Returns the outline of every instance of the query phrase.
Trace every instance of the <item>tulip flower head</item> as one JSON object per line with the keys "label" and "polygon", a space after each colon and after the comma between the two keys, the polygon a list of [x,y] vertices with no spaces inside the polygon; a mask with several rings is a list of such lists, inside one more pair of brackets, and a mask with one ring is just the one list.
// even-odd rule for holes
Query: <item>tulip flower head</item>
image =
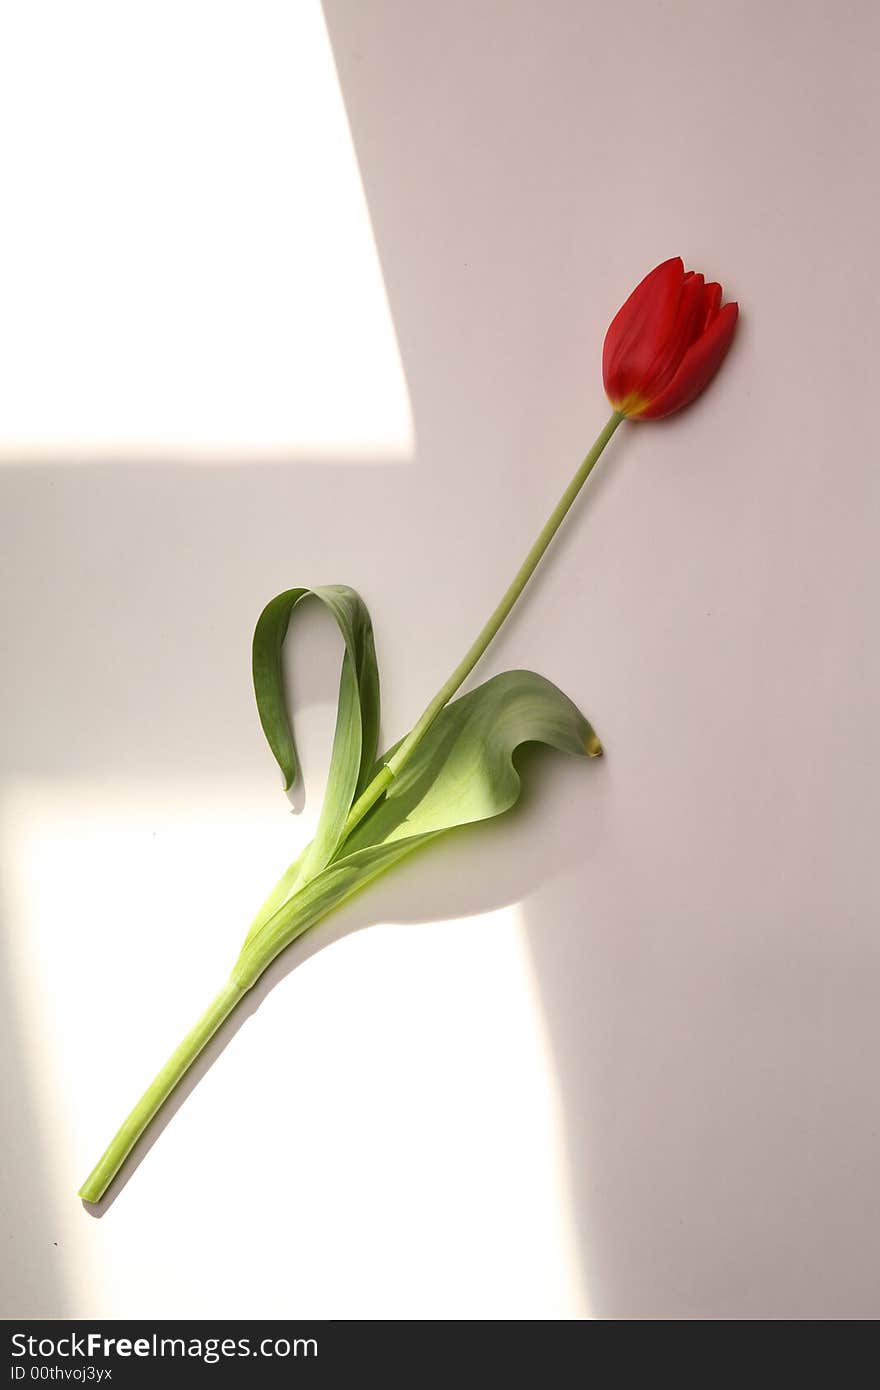
{"label": "tulip flower head", "polygon": [[687,405],[706,387],[720,365],[732,341],[738,314],[737,302],[722,303],[722,287],[716,282],[705,283],[703,274],[685,271],[681,257],[676,257],[659,264],[638,285],[612,320],[605,338],[603,353],[603,377],[607,397],[616,410],[630,419],[660,419]]}

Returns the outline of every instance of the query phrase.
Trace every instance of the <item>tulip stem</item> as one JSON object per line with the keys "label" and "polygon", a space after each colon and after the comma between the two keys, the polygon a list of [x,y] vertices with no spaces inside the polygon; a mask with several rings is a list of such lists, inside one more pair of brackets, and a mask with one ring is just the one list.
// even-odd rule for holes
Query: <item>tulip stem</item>
{"label": "tulip stem", "polygon": [[89,1203],[99,1201],[137,1141],[190,1067],[245,993],[247,988],[231,978],[176,1049],[123,1123],[77,1194]]}
{"label": "tulip stem", "polygon": [[538,535],[501,599],[460,662],[433,698],[397,750],[353,805],[345,825],[344,838],[359,823],[400,772],[435,719],[470,673],[503,624],[523,591],[600,456],[624,417],[623,413],[615,410],[578,468]]}
{"label": "tulip stem", "polygon": [[[475,666],[513,608],[599,458],[624,416],[615,410],[577,470],[495,609],[449,678],[437,692],[402,744],[353,805],[343,832],[343,841],[380,797],[411,756],[429,727]],[[244,983],[234,975],[177,1048],[131,1112],[80,1189],[79,1196],[90,1202],[99,1201],[142,1134],[212,1037],[272,959],[271,953]]]}

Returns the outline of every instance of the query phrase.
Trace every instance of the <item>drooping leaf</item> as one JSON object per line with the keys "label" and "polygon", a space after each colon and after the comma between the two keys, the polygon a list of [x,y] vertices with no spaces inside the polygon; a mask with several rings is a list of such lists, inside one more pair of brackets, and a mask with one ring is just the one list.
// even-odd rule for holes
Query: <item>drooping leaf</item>
{"label": "drooping leaf", "polygon": [[312,589],[298,588],[283,592],[268,604],[258,620],[253,641],[253,680],[259,715],[266,738],[284,776],[286,790],[296,782],[297,764],[293,731],[285,696],[281,655],[294,607],[310,596],[319,600],[333,615],[345,643],[340,682],[338,710],[327,787],[316,835],[297,873],[300,880],[318,873],[331,858],[338,845],[352,802],[367,780],[375,757],[379,723],[379,680],[370,615],[359,594],[346,586],[336,585]]}
{"label": "drooping leaf", "polygon": [[[426,833],[432,833],[493,817],[515,804],[521,782],[512,757],[521,744],[536,742],[575,755],[595,757],[601,755],[601,745],[591,725],[563,692],[542,676],[530,671],[514,670],[500,674],[444,708],[381,800],[347,839],[343,853],[348,854],[368,844],[387,843]],[[399,744],[381,757],[374,772],[392,756]]]}
{"label": "drooping leaf", "polygon": [[[515,751],[524,743],[537,742],[575,755],[598,757],[603,750],[591,726],[566,695],[544,678],[529,671],[511,671],[496,677],[445,707],[388,791],[350,835],[331,862],[268,917],[245,945],[237,968],[246,979],[331,910],[388,869],[403,856],[448,830],[496,816],[511,807],[519,797],[520,779],[514,763]],[[376,771],[394,750],[390,750],[376,766]]]}

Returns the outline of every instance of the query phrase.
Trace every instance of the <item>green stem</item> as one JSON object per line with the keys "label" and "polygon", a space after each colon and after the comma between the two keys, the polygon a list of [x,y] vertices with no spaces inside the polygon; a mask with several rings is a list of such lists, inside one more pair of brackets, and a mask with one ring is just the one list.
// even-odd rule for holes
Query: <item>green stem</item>
{"label": "green stem", "polygon": [[498,604],[462,659],[431,701],[397,750],[353,805],[346,822],[343,839],[359,823],[400,772],[437,716],[470,673],[505,621],[535,570],[607,444],[625,416],[615,410],[572,478]]}
{"label": "green stem", "polygon": [[80,1189],[78,1196],[90,1202],[97,1202],[109,1186],[136,1142],[192,1064],[246,991],[238,982],[231,980],[223,988],[171,1056],[119,1129],[96,1165]]}
{"label": "green stem", "polygon": [[[516,603],[596,463],[624,416],[614,412],[574,475],[525,558],[504,595],[462,659],[396,751],[351,808],[344,832],[344,839],[381,796],[412,755],[428,728],[475,666]],[[274,956],[268,952],[265,961],[257,960],[253,978],[242,982],[234,978],[221,991],[170,1058],[124,1122],[78,1193],[86,1201],[97,1202],[108,1188],[136,1142],[203,1049]],[[266,907],[275,901],[275,891],[257,920],[264,921]],[[282,888],[291,874],[290,870],[282,881]]]}

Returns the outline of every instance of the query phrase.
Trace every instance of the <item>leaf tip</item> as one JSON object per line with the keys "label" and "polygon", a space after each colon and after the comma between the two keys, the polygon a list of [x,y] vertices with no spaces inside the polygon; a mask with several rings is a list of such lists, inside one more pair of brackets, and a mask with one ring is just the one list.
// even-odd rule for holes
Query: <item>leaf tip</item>
{"label": "leaf tip", "polygon": [[584,744],[585,751],[587,756],[592,759],[602,757],[604,753],[603,746],[594,731],[590,729],[585,739]]}

